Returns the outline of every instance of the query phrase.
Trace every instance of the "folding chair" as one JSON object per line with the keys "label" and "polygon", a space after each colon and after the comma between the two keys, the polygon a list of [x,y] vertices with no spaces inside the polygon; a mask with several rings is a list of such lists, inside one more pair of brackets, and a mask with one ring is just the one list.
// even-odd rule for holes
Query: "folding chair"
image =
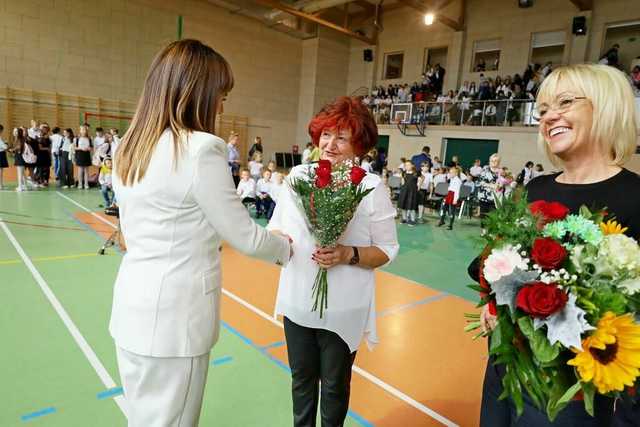
{"label": "folding chair", "polygon": [[392,200],[397,200],[402,184],[402,180],[401,177],[395,176],[394,177],[393,175],[388,177],[387,183],[391,191],[391,196]]}
{"label": "folding chair", "polygon": [[449,184],[446,182],[441,182],[436,185],[432,194],[429,196],[428,201],[432,206],[434,211],[439,202],[439,210],[443,209],[442,208],[442,204],[444,199],[448,193],[448,188]]}
{"label": "folding chair", "polygon": [[465,208],[466,206],[468,210],[468,201],[472,193],[472,188],[466,185],[462,185],[460,191],[459,197],[460,205],[460,209],[458,217],[458,219],[461,219]]}

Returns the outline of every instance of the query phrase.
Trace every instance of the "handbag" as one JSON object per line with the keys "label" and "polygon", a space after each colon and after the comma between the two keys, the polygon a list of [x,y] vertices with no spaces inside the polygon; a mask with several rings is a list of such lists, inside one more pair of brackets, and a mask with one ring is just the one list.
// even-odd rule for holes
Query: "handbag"
{"label": "handbag", "polygon": [[25,163],[30,164],[35,164],[37,161],[37,157],[33,151],[32,147],[27,143],[24,144],[24,149],[22,155],[22,157]]}

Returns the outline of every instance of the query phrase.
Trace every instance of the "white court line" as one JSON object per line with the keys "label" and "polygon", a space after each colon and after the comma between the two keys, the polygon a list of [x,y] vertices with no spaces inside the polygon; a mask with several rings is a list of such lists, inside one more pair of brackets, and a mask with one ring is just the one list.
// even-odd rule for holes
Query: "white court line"
{"label": "white court line", "polygon": [[[353,371],[357,373],[395,397],[448,427],[459,427],[455,423],[431,409],[384,381],[354,364]],[[256,314],[281,328],[284,328],[283,323],[279,321],[273,317],[227,290],[222,287],[222,293]],[[77,206],[90,213],[112,227],[117,228],[114,224],[97,215],[79,203],[59,192],[59,195],[68,200]]]}
{"label": "white court line", "polygon": [[59,191],[56,191],[56,194],[67,200],[75,205],[80,208],[89,213],[97,219],[106,224],[114,228],[118,228],[114,224],[92,211],[87,208],[69,197]]}
{"label": "white court line", "polygon": [[[4,222],[0,216],[0,226],[18,253],[45,295],[69,331],[73,338],[84,354],[102,382],[107,389],[111,389],[117,386],[95,353],[81,333],[42,276],[31,261],[22,247]],[[126,418],[125,402],[123,396],[116,396],[114,399]]]}

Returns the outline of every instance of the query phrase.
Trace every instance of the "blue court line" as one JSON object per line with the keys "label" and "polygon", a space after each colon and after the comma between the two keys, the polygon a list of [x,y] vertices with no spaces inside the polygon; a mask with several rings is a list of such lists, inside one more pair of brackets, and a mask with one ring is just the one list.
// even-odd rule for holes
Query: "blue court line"
{"label": "blue court line", "polygon": [[[267,352],[267,348],[273,345],[262,347],[258,346],[240,332],[224,321],[220,321],[223,327],[247,344],[264,355],[284,371],[291,375],[291,368],[284,363]],[[348,415],[361,425],[365,427],[373,427],[373,424],[357,413],[349,409],[348,411]],[[279,344],[279,342],[274,344]]]}
{"label": "blue court line", "polygon": [[56,409],[53,407],[49,407],[41,410],[24,415],[20,417],[23,422],[29,421],[36,418],[51,414],[56,412]]}
{"label": "blue court line", "polygon": [[234,359],[230,356],[225,356],[212,360],[214,361],[211,361],[210,365],[214,366],[218,366],[224,364],[229,363]]}
{"label": "blue court line", "polygon": [[450,295],[446,293],[440,293],[433,296],[406,304],[388,308],[377,313],[377,317],[384,317],[390,315],[413,308],[418,306],[427,304],[444,298]]}
{"label": "blue court line", "polygon": [[123,393],[123,388],[121,387],[116,387],[104,391],[97,394],[96,398],[101,400],[116,396],[124,394]]}
{"label": "blue court line", "polygon": [[281,347],[285,345],[286,343],[283,341],[277,341],[279,342],[275,342],[266,346],[261,347],[261,350],[267,350],[273,348]]}

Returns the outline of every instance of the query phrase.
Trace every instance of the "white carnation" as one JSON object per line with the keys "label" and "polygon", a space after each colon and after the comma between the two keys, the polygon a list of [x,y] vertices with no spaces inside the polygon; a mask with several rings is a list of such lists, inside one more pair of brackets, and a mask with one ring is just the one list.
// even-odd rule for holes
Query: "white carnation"
{"label": "white carnation", "polygon": [[510,245],[506,245],[503,247],[498,249],[494,249],[485,261],[484,268],[484,277],[489,283],[493,283],[508,275],[512,274],[516,268],[526,272],[528,267],[526,262],[520,255],[517,249]]}

